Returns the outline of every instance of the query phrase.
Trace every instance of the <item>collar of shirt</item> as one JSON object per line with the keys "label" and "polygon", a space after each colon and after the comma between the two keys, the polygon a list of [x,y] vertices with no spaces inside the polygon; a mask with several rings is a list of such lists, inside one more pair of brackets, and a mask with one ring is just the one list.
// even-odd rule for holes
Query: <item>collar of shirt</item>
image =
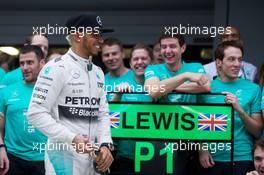
{"label": "collar of shirt", "polygon": [[81,57],[75,53],[74,53],[72,49],[70,48],[67,53],[69,55],[73,58],[73,60],[79,63],[82,67],[86,69],[88,64],[92,64],[91,58],[87,59],[86,59],[82,57]]}

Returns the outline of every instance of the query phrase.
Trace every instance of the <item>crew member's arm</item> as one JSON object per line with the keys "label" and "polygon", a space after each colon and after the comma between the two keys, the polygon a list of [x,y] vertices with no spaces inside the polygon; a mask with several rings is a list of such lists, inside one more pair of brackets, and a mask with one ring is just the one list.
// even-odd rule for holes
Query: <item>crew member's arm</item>
{"label": "crew member's arm", "polygon": [[[184,83],[184,82],[190,80],[188,81],[196,82],[198,85],[203,86],[208,83],[208,79],[205,75],[196,73],[187,72],[182,74],[181,74],[168,79],[167,79],[160,81],[158,77],[153,73],[153,75],[152,77],[145,80],[145,85],[144,85],[147,92],[149,92],[149,93],[152,98],[156,98],[161,97],[171,92]],[[150,74],[147,72],[146,72],[146,73]]]}
{"label": "crew member's arm", "polygon": [[132,90],[129,85],[128,83],[123,83],[119,85],[118,84],[115,95],[113,97],[112,101],[117,102],[117,101],[121,101],[121,100],[123,93],[128,93],[132,92]]}
{"label": "crew member's arm", "polygon": [[7,153],[5,145],[3,141],[5,128],[5,119],[4,115],[5,111],[5,107],[4,102],[5,104],[3,97],[2,91],[1,89],[0,98],[0,146],[0,174],[6,174],[8,172],[9,168],[9,160],[7,156]]}
{"label": "crew member's arm", "polygon": [[199,67],[196,67],[197,71],[198,72],[204,75],[205,77],[202,78],[207,79],[208,79],[207,83],[203,85],[199,85],[198,83],[194,82],[186,82],[179,86],[175,89],[177,92],[192,93],[197,93],[210,92],[211,90],[211,84],[210,80],[207,75],[205,71],[204,66],[203,68],[200,64],[199,66],[197,65]]}
{"label": "crew member's arm", "polygon": [[197,84],[197,83],[192,82],[188,83],[185,83],[177,87],[176,90],[178,92],[193,93],[197,93],[210,92],[211,90],[211,82],[208,80],[206,84],[202,85],[202,86]]}
{"label": "crew member's arm", "polygon": [[261,94],[259,87],[258,89],[253,91],[253,92],[255,95],[254,99],[251,104],[250,109],[252,113],[251,116],[245,112],[243,108],[241,107],[237,98],[234,94],[228,92],[224,92],[222,93],[226,95],[225,100],[226,103],[231,103],[234,108],[240,117],[244,124],[247,131],[255,137],[257,138],[260,136],[263,126],[263,122],[260,111],[260,98],[261,100],[260,92]]}

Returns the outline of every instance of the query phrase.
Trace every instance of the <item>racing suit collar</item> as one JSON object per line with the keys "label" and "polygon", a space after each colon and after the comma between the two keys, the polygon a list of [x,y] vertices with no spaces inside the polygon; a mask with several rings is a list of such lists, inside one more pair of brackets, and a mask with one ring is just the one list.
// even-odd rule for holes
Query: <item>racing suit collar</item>
{"label": "racing suit collar", "polygon": [[88,65],[86,64],[92,64],[91,58],[87,59],[86,59],[82,57],[81,57],[74,52],[72,52],[74,51],[70,48],[67,53],[67,54],[71,56],[73,60],[77,62],[81,65],[85,67]]}

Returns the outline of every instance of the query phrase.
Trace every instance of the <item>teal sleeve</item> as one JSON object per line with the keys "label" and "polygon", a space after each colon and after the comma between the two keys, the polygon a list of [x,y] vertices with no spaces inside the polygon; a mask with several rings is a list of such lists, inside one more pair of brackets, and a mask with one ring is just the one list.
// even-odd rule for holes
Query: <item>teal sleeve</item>
{"label": "teal sleeve", "polygon": [[198,73],[205,74],[206,74],[204,67],[199,63],[197,63],[198,71]]}
{"label": "teal sleeve", "polygon": [[0,69],[0,81],[3,79],[6,73],[5,72],[1,67]]}
{"label": "teal sleeve", "polygon": [[261,109],[264,110],[264,86],[262,89],[262,94],[261,105]]}
{"label": "teal sleeve", "polygon": [[254,113],[259,113],[261,110],[260,105],[261,107],[261,91],[259,86],[256,86],[256,90],[254,91],[253,91],[255,95],[255,96],[252,102],[251,107],[251,112]]}
{"label": "teal sleeve", "polygon": [[5,114],[6,111],[5,110],[5,103],[4,92],[3,92],[5,88],[1,88],[3,89],[0,89],[0,114],[1,112],[4,116]]}
{"label": "teal sleeve", "polygon": [[149,79],[153,77],[157,77],[158,79],[157,73],[155,71],[153,66],[151,65],[150,65],[146,68],[144,76],[146,81],[148,79]]}

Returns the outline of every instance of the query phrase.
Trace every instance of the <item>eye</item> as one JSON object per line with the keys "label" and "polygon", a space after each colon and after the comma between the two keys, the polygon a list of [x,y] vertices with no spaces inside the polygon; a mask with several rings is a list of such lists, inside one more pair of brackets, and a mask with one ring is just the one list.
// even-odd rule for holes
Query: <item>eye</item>
{"label": "eye", "polygon": [[166,45],[161,45],[161,49],[166,49]]}
{"label": "eye", "polygon": [[170,48],[176,48],[178,46],[176,44],[172,44],[171,43]]}

